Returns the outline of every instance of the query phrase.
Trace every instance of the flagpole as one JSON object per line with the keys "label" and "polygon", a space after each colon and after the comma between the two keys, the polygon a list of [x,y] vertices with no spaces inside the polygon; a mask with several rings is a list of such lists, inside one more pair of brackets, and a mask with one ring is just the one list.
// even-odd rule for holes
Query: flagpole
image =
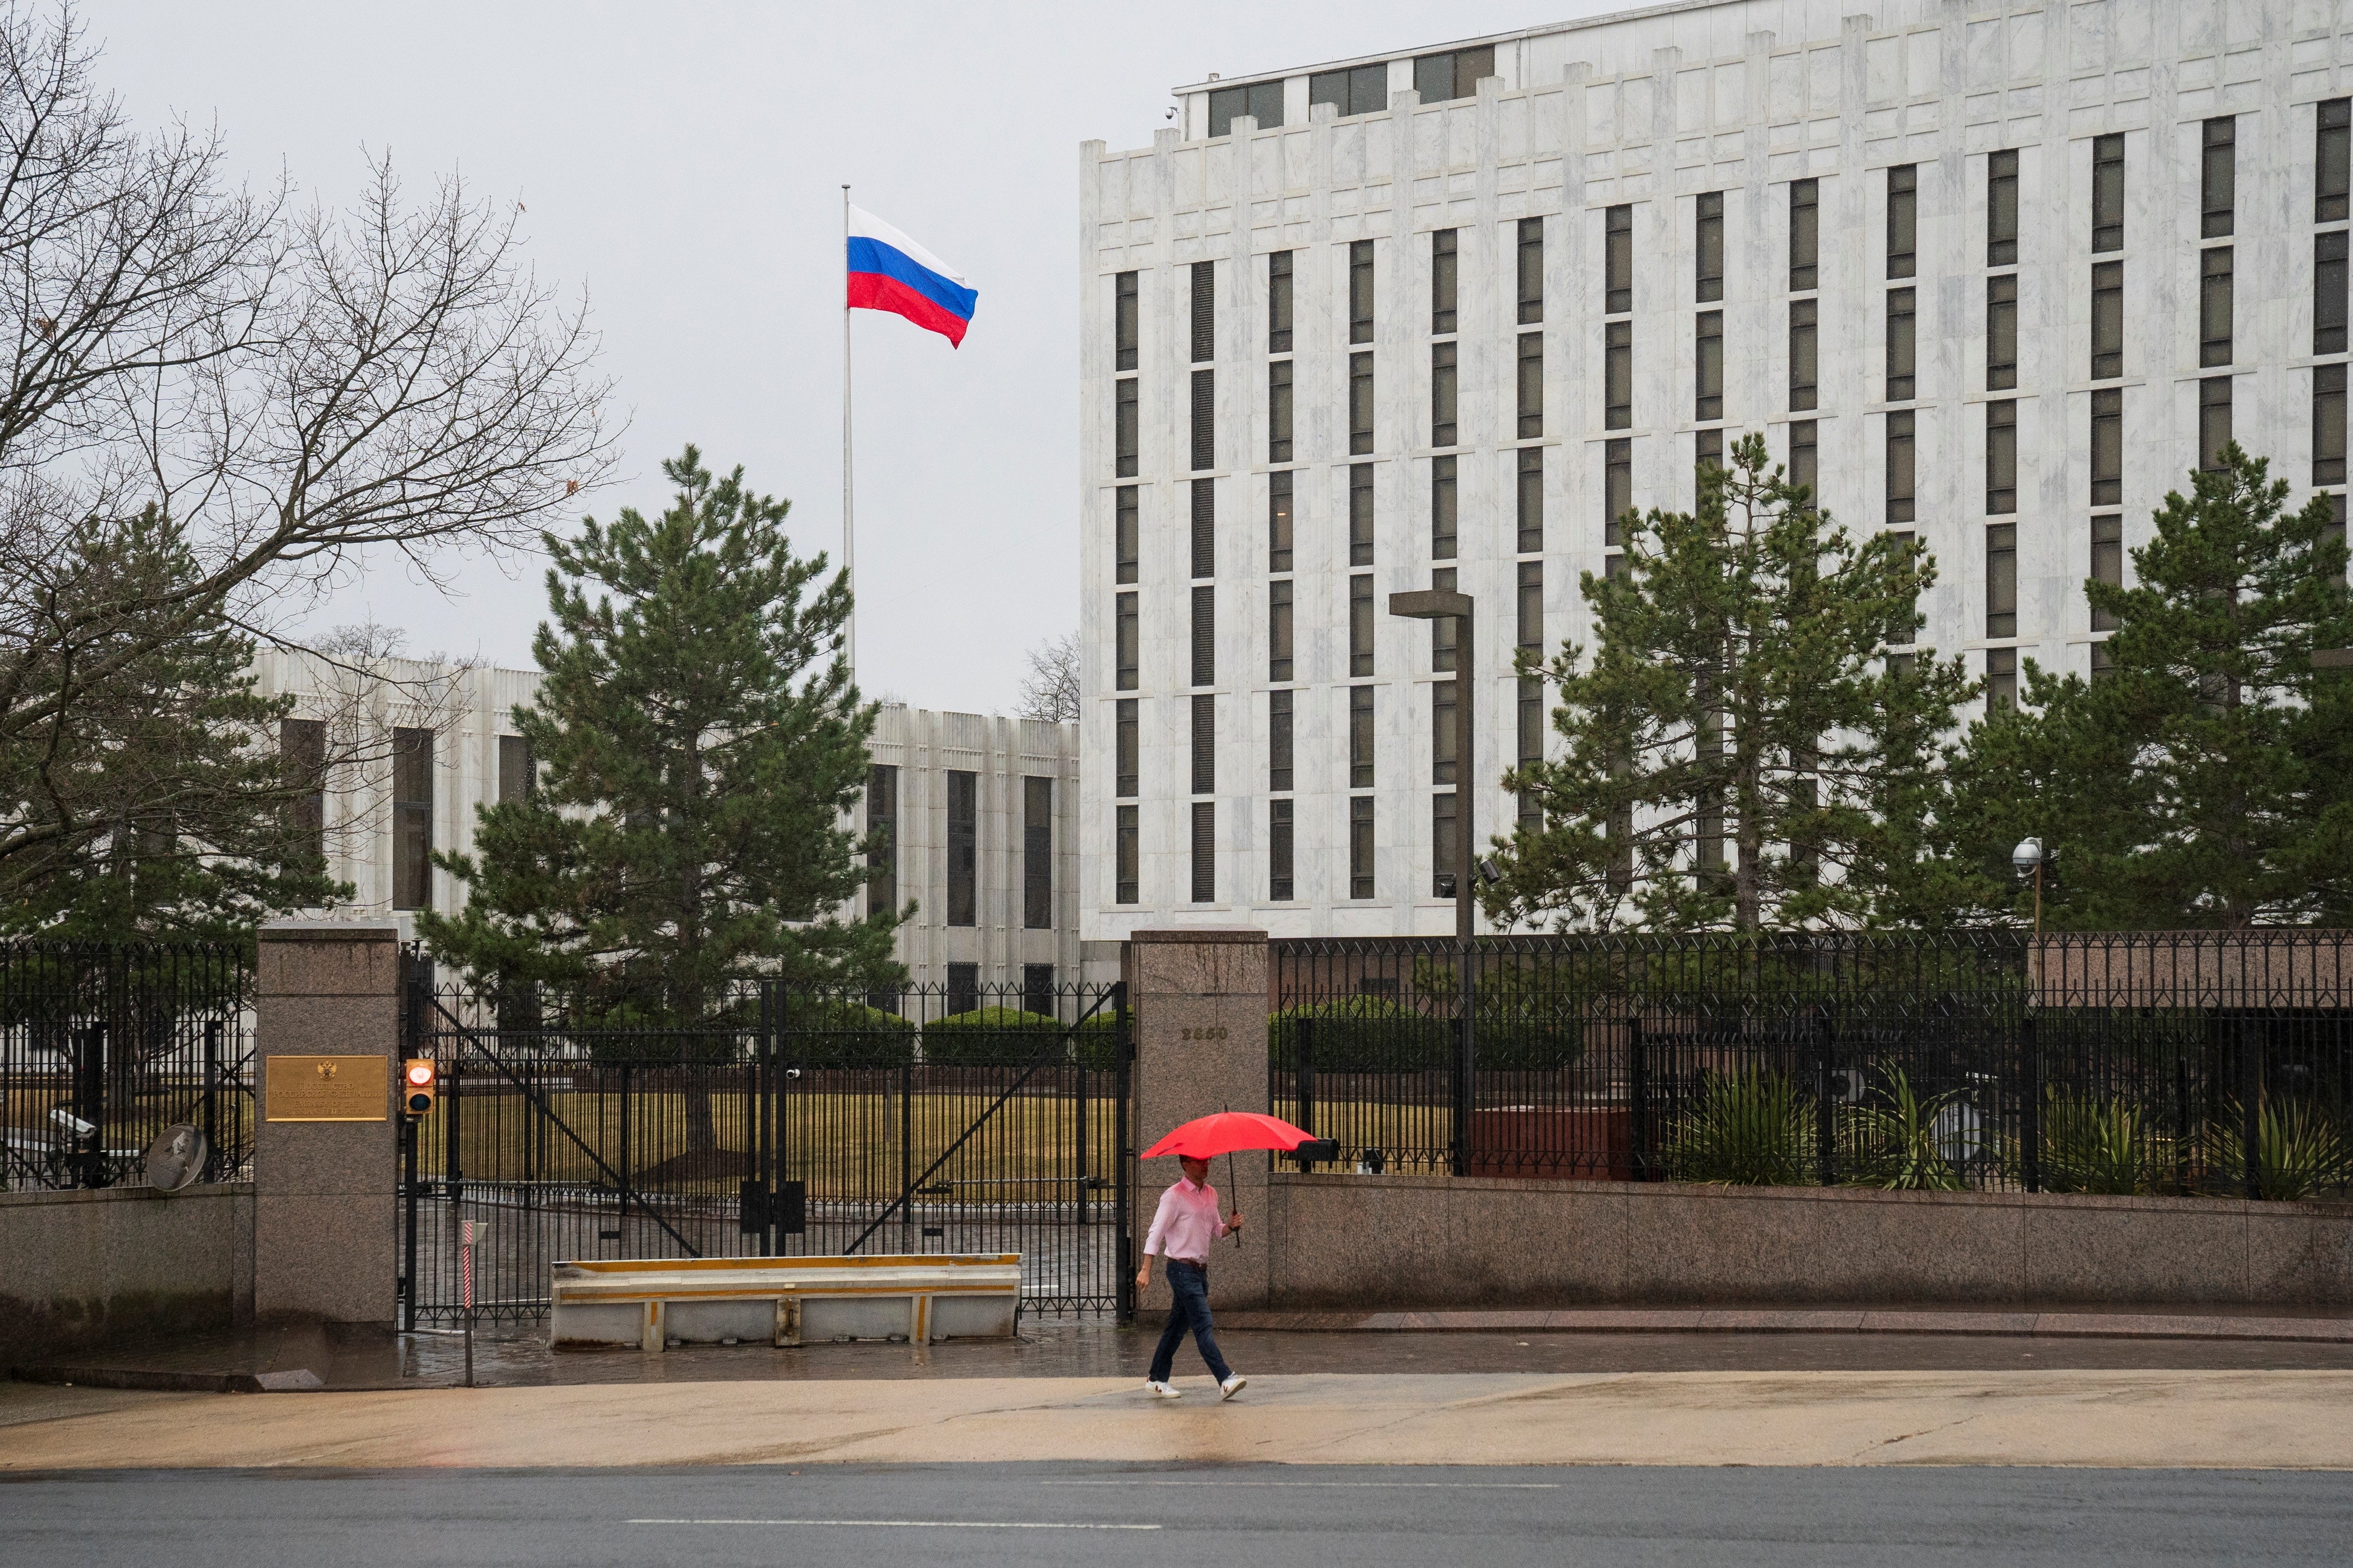
{"label": "flagpole", "polygon": [[[842,574],[845,584],[851,591],[851,603],[845,631],[845,665],[851,678],[855,679],[855,637],[854,534],[852,437],[851,314],[848,300],[845,270],[843,325],[843,442],[842,472],[843,505],[842,537]],[[846,258],[850,219],[849,184],[842,184],[844,250],[841,254]]]}

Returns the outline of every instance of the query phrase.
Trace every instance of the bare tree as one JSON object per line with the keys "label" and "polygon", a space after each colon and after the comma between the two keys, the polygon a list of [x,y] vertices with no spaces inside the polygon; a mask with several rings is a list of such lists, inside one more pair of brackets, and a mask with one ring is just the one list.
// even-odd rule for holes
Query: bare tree
{"label": "bare tree", "polygon": [[1018,695],[1020,717],[1060,722],[1077,722],[1081,713],[1081,661],[1079,637],[1075,632],[1048,638],[1030,648],[1026,655],[1027,670],[1021,681]]}
{"label": "bare tree", "polygon": [[[438,581],[457,548],[533,543],[575,494],[607,477],[614,441],[583,309],[563,307],[523,265],[511,221],[446,177],[420,201],[406,200],[387,160],[375,161],[367,192],[350,212],[303,211],[226,187],[219,142],[180,129],[142,137],[91,82],[92,55],[69,11],[45,20],[14,8],[0,18],[0,765],[13,780],[46,728],[189,637],[220,625],[284,647],[292,618],[364,552],[390,549]],[[139,517],[161,518],[187,553],[187,570],[114,584],[92,581],[78,540]],[[0,894],[15,859],[90,833],[69,800],[33,812],[0,797]]]}

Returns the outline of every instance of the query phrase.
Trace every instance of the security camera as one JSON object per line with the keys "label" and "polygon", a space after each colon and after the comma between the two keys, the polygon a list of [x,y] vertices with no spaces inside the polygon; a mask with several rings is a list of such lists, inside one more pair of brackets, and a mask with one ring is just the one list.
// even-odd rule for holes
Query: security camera
{"label": "security camera", "polygon": [[1483,884],[1491,887],[1499,884],[1502,879],[1500,871],[1492,859],[1482,858],[1477,864],[1478,878]]}
{"label": "security camera", "polygon": [[62,1108],[52,1108],[50,1114],[51,1122],[67,1137],[77,1140],[88,1139],[94,1136],[99,1130],[96,1125],[75,1115]]}

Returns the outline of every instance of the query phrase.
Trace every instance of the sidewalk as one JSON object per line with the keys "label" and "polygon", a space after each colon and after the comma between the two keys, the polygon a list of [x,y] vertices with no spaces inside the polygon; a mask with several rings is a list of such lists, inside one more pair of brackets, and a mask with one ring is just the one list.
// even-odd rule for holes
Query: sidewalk
{"label": "sidewalk", "polygon": [[2044,1338],[2219,1341],[2353,1345],[2353,1319],[2332,1315],[2284,1316],[2253,1312],[2024,1311],[1858,1309],[1841,1310],[1598,1309],[1385,1312],[1237,1310],[1219,1315],[1220,1328],[1300,1332],[1482,1332],[1827,1334],[2012,1336]]}

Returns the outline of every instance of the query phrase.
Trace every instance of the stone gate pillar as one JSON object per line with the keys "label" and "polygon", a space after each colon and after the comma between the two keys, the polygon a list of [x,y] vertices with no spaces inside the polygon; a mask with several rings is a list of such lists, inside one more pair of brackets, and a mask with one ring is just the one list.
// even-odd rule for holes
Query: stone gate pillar
{"label": "stone gate pillar", "polygon": [[[1269,951],[1264,931],[1229,927],[1136,932],[1124,945],[1122,964],[1134,1019],[1136,1149],[1140,1152],[1181,1122],[1221,1110],[1267,1111]],[[1229,1209],[1239,1205],[1246,1220],[1240,1247],[1230,1239],[1217,1244],[1208,1267],[1213,1307],[1264,1306],[1271,1291],[1267,1155],[1248,1153],[1215,1161],[1211,1178]],[[1176,1159],[1166,1158],[1141,1163],[1134,1225],[1137,1257],[1161,1191],[1180,1176]],[[1168,1300],[1164,1271],[1155,1267],[1152,1291],[1136,1302],[1139,1316],[1157,1317]]]}
{"label": "stone gate pillar", "polygon": [[399,981],[404,920],[382,918],[349,921],[290,919],[268,921],[259,930],[257,966],[254,1303],[256,1317],[390,1323],[396,1319],[398,1160]]}

